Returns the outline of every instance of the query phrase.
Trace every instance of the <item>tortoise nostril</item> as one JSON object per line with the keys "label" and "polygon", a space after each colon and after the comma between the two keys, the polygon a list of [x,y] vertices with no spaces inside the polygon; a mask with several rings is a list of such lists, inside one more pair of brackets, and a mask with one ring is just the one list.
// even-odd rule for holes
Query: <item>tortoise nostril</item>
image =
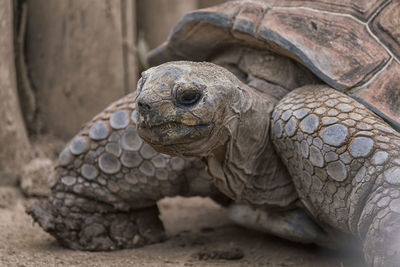
{"label": "tortoise nostril", "polygon": [[145,103],[144,103],[141,101],[139,101],[138,104],[139,110],[142,111],[147,111],[147,112],[151,110],[151,106],[149,104]]}

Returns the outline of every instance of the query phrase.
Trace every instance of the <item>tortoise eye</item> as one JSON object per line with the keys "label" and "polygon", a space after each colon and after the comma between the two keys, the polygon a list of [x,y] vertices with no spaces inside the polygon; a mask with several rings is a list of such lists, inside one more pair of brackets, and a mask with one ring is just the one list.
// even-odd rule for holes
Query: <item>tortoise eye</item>
{"label": "tortoise eye", "polygon": [[190,89],[188,90],[184,90],[180,92],[178,92],[177,97],[177,103],[180,105],[186,106],[190,106],[194,105],[199,102],[200,99],[202,95],[200,94],[202,93],[196,90]]}

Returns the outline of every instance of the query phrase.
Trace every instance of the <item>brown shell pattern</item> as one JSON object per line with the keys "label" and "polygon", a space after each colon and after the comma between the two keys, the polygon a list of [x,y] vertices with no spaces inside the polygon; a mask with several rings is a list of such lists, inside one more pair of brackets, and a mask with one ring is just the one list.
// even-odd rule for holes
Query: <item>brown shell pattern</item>
{"label": "brown shell pattern", "polygon": [[400,2],[385,0],[340,0],[336,1],[320,0],[315,1],[287,0],[269,1],[235,1],[207,9],[194,11],[184,16],[171,32],[167,42],[149,55],[150,65],[157,65],[168,61],[179,60],[207,61],[220,50],[233,45],[240,44],[273,51],[290,57],[302,63],[322,80],[332,87],[346,93],[365,105],[392,125],[395,129],[400,130],[400,44]]}

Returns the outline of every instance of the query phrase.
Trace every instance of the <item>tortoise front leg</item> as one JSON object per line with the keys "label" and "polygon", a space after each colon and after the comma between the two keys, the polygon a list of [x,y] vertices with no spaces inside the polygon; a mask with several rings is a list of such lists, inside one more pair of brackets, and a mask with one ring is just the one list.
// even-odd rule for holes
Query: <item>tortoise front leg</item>
{"label": "tortoise front leg", "polygon": [[135,124],[135,94],[133,93],[116,102],[83,127],[82,131],[69,142],[68,146],[60,153],[59,165],[51,179],[52,194],[49,199],[35,204],[27,210],[40,225],[45,230],[54,236],[63,244],[73,249],[88,250],[110,250],[142,246],[146,244],[162,241],[165,237],[164,228],[158,217],[157,201],[163,197],[180,195],[185,196],[195,195],[217,197],[218,193],[212,183],[212,178],[206,174],[203,163],[196,159],[184,159],[157,153],[137,135]]}
{"label": "tortoise front leg", "polygon": [[[381,187],[369,197],[363,210],[358,227],[359,227],[360,234],[364,236],[364,251],[367,262],[374,266],[399,266],[400,262],[400,204],[399,191],[395,189],[388,189],[386,184],[386,186]],[[396,179],[400,179],[400,175],[398,175]]]}
{"label": "tortoise front leg", "polygon": [[388,125],[382,119],[362,105],[346,95],[325,86],[308,86],[295,90],[282,99],[274,111],[272,125],[272,139],[277,150],[293,179],[302,202],[307,209],[323,227],[331,227],[356,236],[363,242],[365,257],[368,263],[378,266],[398,266],[400,259],[400,134]]}

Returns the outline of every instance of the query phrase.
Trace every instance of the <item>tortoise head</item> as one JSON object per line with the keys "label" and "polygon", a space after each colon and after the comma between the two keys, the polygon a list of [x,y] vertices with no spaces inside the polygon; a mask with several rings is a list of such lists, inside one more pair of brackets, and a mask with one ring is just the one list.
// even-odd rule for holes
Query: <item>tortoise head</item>
{"label": "tortoise head", "polygon": [[232,101],[235,91],[235,83],[237,79],[228,71],[211,63],[199,63],[179,61],[164,64],[145,71],[138,83],[137,107],[138,111],[138,131],[141,137],[159,151],[174,155],[205,155],[211,151],[217,143],[221,141],[218,134],[222,129],[225,109],[228,103]]}

